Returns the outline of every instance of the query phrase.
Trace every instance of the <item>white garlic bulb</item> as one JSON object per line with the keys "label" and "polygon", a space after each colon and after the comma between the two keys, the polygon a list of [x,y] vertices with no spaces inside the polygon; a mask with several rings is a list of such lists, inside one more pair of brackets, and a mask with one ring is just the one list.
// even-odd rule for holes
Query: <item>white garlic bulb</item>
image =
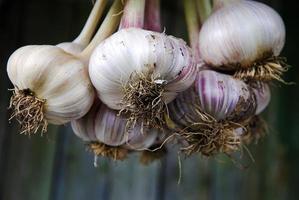
{"label": "white garlic bulb", "polygon": [[175,98],[178,92],[184,91],[193,83],[196,70],[191,52],[184,41],[164,34],[135,28],[122,29],[105,40],[96,48],[91,57],[89,67],[89,72],[91,80],[98,93],[99,98],[112,109],[125,109],[131,113],[138,112],[134,117],[143,120],[147,118],[156,118],[159,114],[159,106],[164,106]]}
{"label": "white garlic bulb", "polygon": [[[92,86],[89,80],[86,64],[79,59],[65,52],[61,49],[57,47],[48,45],[34,45],[22,47],[14,52],[9,59],[7,66],[7,72],[10,79],[16,89],[16,94],[20,96],[20,99],[15,106],[25,106],[29,108],[32,105],[26,105],[26,99],[31,98],[33,102],[38,99],[44,101],[41,108],[40,112],[43,112],[45,118],[49,122],[55,124],[62,124],[74,119],[80,118],[87,113],[93,103],[94,93]],[[32,107],[32,113],[28,112],[28,117],[34,118],[34,107]],[[21,91],[29,90],[32,94],[26,94]],[[31,103],[28,100],[27,104]]]}
{"label": "white garlic bulb", "polygon": [[[199,35],[199,42],[201,57],[206,63],[216,68],[220,68],[225,70],[252,69],[254,73],[245,73],[244,77],[247,78],[253,75],[259,79],[272,79],[270,78],[280,79],[277,77],[268,77],[265,75],[272,76],[270,72],[273,72],[279,77],[284,70],[280,59],[276,58],[280,54],[285,42],[285,26],[279,14],[267,5],[255,1],[243,0],[238,1],[233,1],[226,4],[222,7],[218,9],[207,19],[203,25]],[[237,75],[243,77],[240,74]]]}

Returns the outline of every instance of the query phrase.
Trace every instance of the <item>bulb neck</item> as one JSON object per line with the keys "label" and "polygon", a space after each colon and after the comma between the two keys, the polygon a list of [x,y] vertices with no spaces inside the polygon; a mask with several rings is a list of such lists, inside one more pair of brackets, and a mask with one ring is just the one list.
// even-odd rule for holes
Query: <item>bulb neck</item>
{"label": "bulb neck", "polygon": [[105,7],[107,3],[107,0],[97,0],[93,7],[93,8],[82,30],[78,37],[73,41],[73,42],[81,45],[85,47],[87,46],[91,39],[94,33],[100,19],[103,13]]}
{"label": "bulb neck", "polygon": [[123,3],[121,3],[125,0],[115,0],[101,25],[94,37],[88,46],[84,49],[82,53],[78,55],[79,58],[84,61],[88,62],[89,59],[91,54],[96,47],[105,39],[111,35],[117,28],[119,24],[121,17],[121,12],[123,8]]}
{"label": "bulb neck", "polygon": [[197,63],[199,60],[199,33],[201,25],[199,20],[199,16],[197,11],[197,7],[195,1],[189,0],[184,0],[184,8],[185,16],[188,32],[189,42],[193,52],[195,58]]}
{"label": "bulb neck", "polygon": [[213,0],[213,11],[215,11],[225,6],[235,2],[239,2],[243,0]]}
{"label": "bulb neck", "polygon": [[160,0],[146,0],[145,9],[144,29],[157,32],[161,32],[161,24],[160,7]]}
{"label": "bulb neck", "polygon": [[210,0],[197,0],[196,2],[198,14],[199,14],[199,17],[201,24],[206,20],[211,13],[212,11],[212,5]]}
{"label": "bulb neck", "polygon": [[119,26],[119,29],[129,28],[133,27],[138,28],[144,28],[144,23],[145,5],[145,0],[127,0],[127,2],[124,9],[124,13]]}

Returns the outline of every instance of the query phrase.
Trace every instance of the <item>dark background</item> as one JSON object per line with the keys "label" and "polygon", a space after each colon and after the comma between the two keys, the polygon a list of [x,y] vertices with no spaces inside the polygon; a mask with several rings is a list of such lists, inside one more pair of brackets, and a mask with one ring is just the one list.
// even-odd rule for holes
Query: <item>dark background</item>
{"label": "dark background", "polygon": [[[272,101],[264,116],[270,125],[270,134],[257,145],[251,145],[249,149],[256,162],[244,158],[247,168],[243,168],[226,157],[222,156],[212,159],[208,159],[197,156],[182,161],[182,179],[180,185],[177,184],[179,173],[177,156],[174,152],[166,158],[147,167],[139,165],[137,156],[132,156],[125,162],[116,162],[100,159],[100,167],[94,169],[92,153],[87,152],[82,142],[73,135],[68,125],[58,127],[50,126],[47,136],[41,137],[37,136],[29,138],[18,134],[17,124],[8,122],[9,115],[7,111],[10,93],[7,89],[12,87],[6,73],[6,65],[8,57],[15,49],[28,44],[56,44],[63,41],[70,41],[79,33],[92,6],[91,0],[0,0],[0,129],[0,200],[41,200],[52,199],[56,200],[109,199],[253,199],[298,199],[299,191],[299,92],[298,85],[277,85],[272,87]],[[288,62],[292,67],[284,78],[288,81],[299,82],[299,56],[298,51],[299,41],[299,7],[296,0],[268,0],[263,1],[275,8],[281,15],[285,21],[287,32],[287,39],[283,54],[288,58]],[[166,28],[166,32],[187,39],[182,6],[180,1],[162,0],[163,24]]]}

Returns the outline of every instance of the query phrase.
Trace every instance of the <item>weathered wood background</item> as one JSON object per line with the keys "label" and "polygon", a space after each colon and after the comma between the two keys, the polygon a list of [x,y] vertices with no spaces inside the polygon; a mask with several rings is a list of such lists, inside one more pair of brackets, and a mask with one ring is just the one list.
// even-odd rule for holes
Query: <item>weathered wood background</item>
{"label": "weathered wood background", "polygon": [[[100,168],[93,168],[93,156],[85,151],[85,147],[72,133],[68,125],[59,127],[51,126],[47,136],[29,138],[19,134],[15,123],[9,124],[7,109],[10,94],[7,89],[12,87],[6,73],[6,63],[9,55],[18,47],[29,44],[54,44],[64,41],[69,41],[78,34],[92,6],[91,0],[0,0],[0,118],[0,200],[45,200],[120,199],[173,199],[261,199],[298,199],[299,190],[299,89],[297,85],[274,87],[271,105],[264,114],[271,127],[270,135],[258,144],[250,146],[250,150],[255,160],[254,164],[247,158],[245,164],[249,164],[248,168],[242,169],[225,157],[209,160],[199,157],[193,157],[182,161],[182,177],[181,184],[177,185],[178,173],[177,157],[174,153],[161,161],[146,167],[138,165],[138,157],[133,156],[127,161],[115,163],[107,160],[100,160]],[[287,29],[287,42],[283,53],[293,67],[287,74],[285,80],[299,82],[298,57],[299,37],[299,14],[297,1],[273,0],[265,1],[280,12],[285,21]],[[181,1],[163,0],[163,23],[167,32],[182,37],[186,38],[184,20],[182,13]]]}

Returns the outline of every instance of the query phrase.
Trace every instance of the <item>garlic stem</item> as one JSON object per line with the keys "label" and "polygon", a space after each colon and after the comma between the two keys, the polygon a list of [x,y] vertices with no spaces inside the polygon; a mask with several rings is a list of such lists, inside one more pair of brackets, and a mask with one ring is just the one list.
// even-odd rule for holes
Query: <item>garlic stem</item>
{"label": "garlic stem", "polygon": [[160,10],[160,0],[146,0],[145,11],[144,28],[147,30],[149,30],[157,32],[161,32],[161,27]]}
{"label": "garlic stem", "polygon": [[196,3],[194,0],[184,0],[184,9],[187,26],[189,38],[190,45],[193,51],[195,58],[196,62],[200,61],[199,60],[199,44],[198,42],[199,38],[200,24],[199,17],[196,8],[197,8]]}
{"label": "garlic stem", "polygon": [[199,12],[200,22],[203,23],[211,13],[212,11],[212,7],[211,0],[197,0],[196,2],[197,6],[198,14]]}
{"label": "garlic stem", "polygon": [[93,8],[82,30],[78,37],[72,42],[79,44],[80,44],[85,47],[87,46],[91,39],[94,33],[98,23],[103,13],[105,7],[107,3],[107,0],[97,0],[93,7]]}
{"label": "garlic stem", "polygon": [[243,1],[241,0],[213,0],[213,9],[214,11],[217,10],[222,7],[233,2]]}
{"label": "garlic stem", "polygon": [[143,28],[144,26],[144,20],[145,4],[145,0],[128,0],[126,4],[124,9],[124,13],[120,23],[119,29],[129,28],[133,27],[138,28]]}
{"label": "garlic stem", "polygon": [[90,43],[83,51],[79,56],[83,61],[84,59],[87,63],[89,59],[89,58],[95,47],[108,37],[116,30],[121,18],[121,12],[123,8],[123,0],[115,0],[101,25],[96,34]]}

